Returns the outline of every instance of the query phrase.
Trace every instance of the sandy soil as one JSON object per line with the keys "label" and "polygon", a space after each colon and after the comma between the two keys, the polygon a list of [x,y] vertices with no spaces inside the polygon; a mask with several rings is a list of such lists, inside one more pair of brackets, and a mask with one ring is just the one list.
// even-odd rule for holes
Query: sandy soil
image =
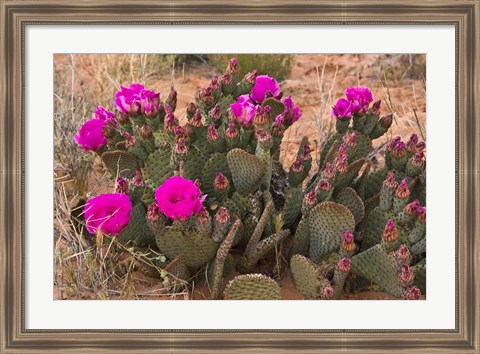
{"label": "sandy soil", "polygon": [[[384,102],[389,99],[397,118],[392,127],[392,134],[406,137],[413,131],[418,131],[413,114],[414,109],[422,127],[426,126],[426,98],[424,80],[420,78],[401,77],[403,72],[409,73],[409,63],[397,55],[362,55],[346,54],[344,55],[295,55],[291,76],[280,85],[286,95],[292,95],[296,103],[300,106],[303,113],[302,119],[287,131],[282,145],[284,161],[286,168],[292,163],[299,143],[304,135],[319,146],[323,143],[322,127],[328,126],[331,106],[337,99],[343,96],[346,87],[363,84],[371,89],[376,99],[382,99],[382,114],[390,113]],[[214,70],[211,66],[198,64],[185,67],[183,74],[177,72],[175,79],[175,88],[179,92],[176,115],[183,117],[188,103],[194,100],[194,92],[208,84]],[[101,80],[102,74],[98,72],[100,61],[106,59],[93,55],[75,55],[75,70],[77,81],[94,87],[100,85],[104,91],[110,90],[112,98],[114,90]],[[148,299],[169,299],[160,295],[162,286],[158,279],[150,278],[139,272],[135,272],[131,275],[135,281],[137,293],[149,294]],[[282,299],[304,299],[303,295],[296,289],[290,272],[286,270],[278,281],[282,294]],[[159,90],[167,95],[172,77],[165,75],[148,78],[147,86],[152,89]],[[341,299],[396,299],[388,293],[374,292],[369,291],[356,294],[345,294]],[[187,298],[200,299],[209,299],[209,291],[204,283],[195,284],[193,294],[182,293],[174,298],[179,300]],[[90,181],[91,186],[97,193],[112,191],[114,185],[100,182],[103,174],[98,169],[92,175]],[[104,105],[113,109],[113,104],[108,102],[97,102],[95,91],[84,93],[79,86],[74,88],[77,95],[84,95],[84,101]],[[65,55],[56,55],[55,62],[58,70],[68,70],[72,58]],[[239,273],[233,272],[225,280],[225,284]],[[384,79],[384,72],[387,72],[387,88],[380,81]],[[55,299],[62,298],[60,292],[56,288]]]}

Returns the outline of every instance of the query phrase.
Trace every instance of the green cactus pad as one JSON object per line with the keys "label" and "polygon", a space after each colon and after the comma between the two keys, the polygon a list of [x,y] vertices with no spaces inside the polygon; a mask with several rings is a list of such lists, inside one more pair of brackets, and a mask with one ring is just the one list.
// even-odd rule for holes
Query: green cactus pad
{"label": "green cactus pad", "polygon": [[147,185],[144,188],[144,189],[141,200],[144,204],[148,206],[149,205],[155,201],[154,193],[155,193],[154,189]]}
{"label": "green cactus pad", "polygon": [[310,228],[308,218],[303,217],[300,221],[297,227],[293,241],[292,248],[291,246],[290,256],[297,254],[307,256],[309,252],[310,242]]}
{"label": "green cactus pad", "polygon": [[150,229],[147,224],[146,213],[145,206],[141,203],[137,203],[133,208],[130,217],[130,221],[125,229],[118,235],[117,239],[124,243],[132,242],[135,246],[144,247],[155,244],[155,237]]}
{"label": "green cactus pad", "polygon": [[285,199],[285,203],[283,208],[282,215],[284,227],[289,228],[293,225],[298,218],[301,212],[301,209],[303,197],[301,186],[297,186],[297,187],[289,189],[286,195]]}
{"label": "green cactus pad", "polygon": [[144,179],[147,185],[151,188],[155,190],[167,179],[173,176],[173,169],[170,164],[171,156],[170,150],[164,149],[160,149],[149,155],[149,156],[145,162],[144,173]]}
{"label": "green cactus pad", "polygon": [[413,254],[420,254],[424,252],[426,252],[426,237],[425,237],[413,245],[411,246],[410,250],[412,253]]}
{"label": "green cactus pad", "polygon": [[232,178],[236,189],[240,194],[245,195],[255,191],[261,183],[266,172],[266,169],[262,161],[256,156],[248,153],[240,149],[233,149],[227,153],[227,157],[228,165],[232,174]]}
{"label": "green cactus pad", "polygon": [[371,152],[372,148],[372,142],[371,138],[367,135],[363,133],[357,131],[357,138],[356,136],[357,142],[355,158],[356,159],[358,159],[363,157],[365,158]]}
{"label": "green cactus pad", "polygon": [[365,198],[368,199],[374,196],[380,192],[381,187],[387,176],[389,168],[385,166],[384,167],[378,168],[370,171],[366,179],[365,188]]}
{"label": "green cactus pad", "polygon": [[371,247],[381,242],[383,235],[384,229],[386,224],[389,219],[395,220],[396,215],[390,210],[388,211],[383,211],[377,206],[368,216],[365,222],[365,226],[363,236],[362,249],[366,249]]}
{"label": "green cactus pad", "polygon": [[414,273],[414,284],[420,289],[422,294],[426,296],[426,264],[417,264],[411,268]]}
{"label": "green cactus pad", "polygon": [[[221,172],[232,184],[232,174],[228,166],[227,158],[225,153],[215,153],[207,160],[204,166],[201,180],[202,186],[201,185],[202,192],[208,195],[213,196],[215,191],[214,190],[214,183],[216,175],[216,172]],[[230,190],[232,187],[230,185]]]}
{"label": "green cactus pad", "polygon": [[323,169],[326,162],[332,162],[336,155],[344,134],[341,134],[337,132],[333,133],[326,142],[321,154],[321,158],[319,166],[322,166],[322,170]]}
{"label": "green cactus pad", "polygon": [[133,153],[125,151],[115,150],[117,151],[109,151],[105,152],[101,155],[102,160],[106,167],[114,177],[118,175],[127,178],[133,178],[135,174],[140,168],[140,164],[138,159]]}
{"label": "green cactus pad", "polygon": [[209,262],[215,255],[219,245],[208,235],[200,233],[192,229],[188,230],[184,230],[174,227],[166,227],[162,233],[156,233],[156,243],[159,248],[168,258],[172,259],[180,255],[184,256],[187,266],[193,268],[197,268],[202,266]]}
{"label": "green cactus pad", "polygon": [[355,221],[354,217],[348,208],[340,204],[332,202],[323,202],[312,208],[308,216],[310,229],[310,241],[309,258],[317,264],[321,258],[338,249],[342,238],[342,233],[346,230],[353,231],[355,227]]}
{"label": "green cactus pad", "polygon": [[402,297],[402,287],[399,279],[399,275],[396,270],[393,253],[387,254],[381,244],[379,244],[371,248],[352,257],[351,262],[351,270],[355,273],[363,277],[368,279],[375,284],[379,286],[386,291],[397,297]]}
{"label": "green cactus pad", "polygon": [[320,290],[327,286],[331,286],[329,282],[322,273],[321,268],[309,259],[301,255],[298,254],[293,256],[290,261],[290,266],[296,288],[306,297],[312,298],[316,298],[320,297]]}
{"label": "green cactus pad", "polygon": [[165,268],[165,271],[170,274],[167,275],[169,279],[171,282],[175,282],[177,280],[185,280],[187,277],[189,272],[185,262],[185,258],[182,256],[178,256],[170,262]]}
{"label": "green cactus pad", "polygon": [[202,152],[193,146],[189,150],[185,162],[185,174],[184,178],[189,180],[202,179],[203,174],[203,170],[205,165],[206,160]]}
{"label": "green cactus pad", "polygon": [[274,280],[262,274],[246,274],[238,276],[231,281],[230,281],[225,290],[224,297],[227,300],[280,300],[281,298],[280,288]]}
{"label": "green cactus pad", "polygon": [[274,98],[271,97],[264,100],[262,105],[263,107],[267,106],[267,105],[271,107],[271,116],[274,120],[279,114],[283,113],[285,105],[280,101]]}
{"label": "green cactus pad", "polygon": [[227,198],[228,199],[225,199],[220,203],[222,207],[224,207],[237,216],[237,217],[242,218],[243,218],[244,214],[244,212],[242,212],[236,203],[232,200]]}
{"label": "green cactus pad", "polygon": [[360,223],[363,219],[365,215],[365,207],[361,199],[354,189],[349,187],[347,187],[342,189],[339,193],[336,198],[336,202],[345,206],[350,210],[353,215],[355,219],[356,224]]}
{"label": "green cactus pad", "polygon": [[355,161],[348,165],[347,171],[344,173],[337,173],[335,179],[334,185],[335,185],[336,190],[339,190],[348,186],[350,186],[354,179],[357,177],[358,173],[364,164],[366,159],[362,158]]}

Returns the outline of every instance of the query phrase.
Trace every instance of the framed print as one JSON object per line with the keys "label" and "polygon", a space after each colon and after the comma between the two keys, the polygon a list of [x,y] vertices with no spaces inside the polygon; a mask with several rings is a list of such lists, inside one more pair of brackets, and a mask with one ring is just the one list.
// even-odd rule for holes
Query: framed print
{"label": "framed print", "polygon": [[437,1],[426,4],[404,1],[338,3],[325,1],[299,2],[267,1],[251,5],[196,1],[68,4],[58,1],[2,1],[2,136],[2,288],[2,352],[103,351],[150,352],[281,351],[328,352],[397,351],[478,353],[478,227],[475,216],[478,208],[478,115],[479,1]]}

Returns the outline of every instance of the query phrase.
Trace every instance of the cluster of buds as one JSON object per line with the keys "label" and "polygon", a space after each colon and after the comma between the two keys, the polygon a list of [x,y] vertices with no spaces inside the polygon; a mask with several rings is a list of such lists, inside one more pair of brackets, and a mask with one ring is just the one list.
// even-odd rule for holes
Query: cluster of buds
{"label": "cluster of buds", "polygon": [[337,155],[335,159],[335,167],[338,172],[343,174],[347,172],[348,168],[348,155],[346,151],[346,146],[343,144],[339,147]]}

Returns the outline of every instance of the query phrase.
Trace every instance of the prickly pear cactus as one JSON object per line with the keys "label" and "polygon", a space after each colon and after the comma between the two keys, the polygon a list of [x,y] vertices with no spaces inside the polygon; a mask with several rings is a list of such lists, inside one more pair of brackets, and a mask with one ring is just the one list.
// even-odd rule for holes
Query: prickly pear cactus
{"label": "prickly pear cactus", "polygon": [[247,274],[238,276],[231,281],[230,281],[225,290],[224,297],[227,300],[277,300],[281,299],[280,287],[278,285],[273,279],[261,274]]}

